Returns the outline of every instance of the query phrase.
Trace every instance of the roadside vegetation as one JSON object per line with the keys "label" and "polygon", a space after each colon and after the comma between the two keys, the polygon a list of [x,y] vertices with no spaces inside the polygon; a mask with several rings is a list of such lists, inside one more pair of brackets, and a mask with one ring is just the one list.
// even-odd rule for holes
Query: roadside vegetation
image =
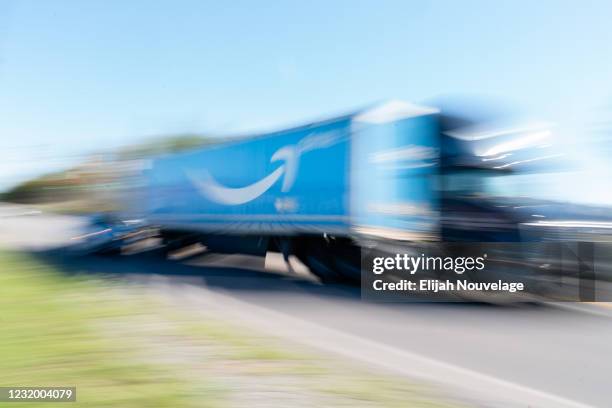
{"label": "roadside vegetation", "polygon": [[[19,255],[1,252],[0,260],[0,385],[5,386],[77,386],[77,402],[91,406],[129,406],[136,407],[151,406],[168,407],[189,406],[188,388],[169,373],[154,365],[137,362],[129,358],[130,349],[118,338],[102,335],[95,330],[95,322],[107,319],[114,319],[131,313],[137,305],[123,302],[116,303],[98,286],[80,279],[65,277],[45,266]],[[24,407],[38,404],[21,403]],[[45,401],[38,405],[47,406]],[[73,402],[65,406],[74,406]]]}
{"label": "roadside vegetation", "polygon": [[[0,386],[77,386],[77,403],[58,404],[71,407],[82,405],[97,407],[293,407],[297,406],[356,407],[395,407],[436,408],[457,406],[441,399],[423,386],[356,367],[351,363],[319,355],[315,352],[245,328],[167,303],[152,295],[147,287],[106,278],[93,278],[89,275],[68,276],[40,261],[21,254],[0,251]],[[37,404],[21,403],[25,407]]]}
{"label": "roadside vegetation", "polygon": [[23,182],[0,194],[0,200],[14,203],[44,205],[47,210],[60,212],[73,213],[108,211],[114,210],[117,204],[114,200],[114,192],[121,187],[122,178],[134,171],[137,161],[159,155],[183,152],[209,145],[227,141],[227,138],[205,136],[194,134],[182,134],[160,137],[155,137],[140,143],[130,145],[113,151],[94,154],[88,156],[79,164],[65,170],[47,174]]}

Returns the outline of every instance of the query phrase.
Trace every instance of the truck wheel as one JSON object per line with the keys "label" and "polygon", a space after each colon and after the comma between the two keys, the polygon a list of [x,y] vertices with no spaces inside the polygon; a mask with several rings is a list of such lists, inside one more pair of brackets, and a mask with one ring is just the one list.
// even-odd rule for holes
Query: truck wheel
{"label": "truck wheel", "polygon": [[324,257],[320,257],[309,255],[304,263],[310,270],[310,271],[320,279],[322,283],[338,283],[343,281],[341,275],[337,273],[334,269],[334,264]]}
{"label": "truck wheel", "polygon": [[336,266],[334,261],[333,252],[329,247],[327,242],[321,238],[308,238],[299,240],[294,245],[294,253],[310,270],[315,275],[324,283],[336,283],[344,281],[342,275],[336,270]]}
{"label": "truck wheel", "polygon": [[358,285],[361,283],[362,272],[361,267],[361,250],[359,246],[354,243],[349,239],[343,238],[329,240],[329,250],[333,258],[334,268],[342,277],[347,283]]}

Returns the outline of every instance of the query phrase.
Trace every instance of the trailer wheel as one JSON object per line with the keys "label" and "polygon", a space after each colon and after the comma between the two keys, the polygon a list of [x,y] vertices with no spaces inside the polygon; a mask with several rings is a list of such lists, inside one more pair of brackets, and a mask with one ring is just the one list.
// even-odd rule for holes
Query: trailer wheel
{"label": "trailer wheel", "polygon": [[294,254],[299,258],[301,262],[309,268],[311,272],[315,275],[324,283],[335,283],[341,281],[341,276],[335,271],[332,257],[327,249],[325,240],[318,237],[310,237],[308,238],[302,238],[295,240],[292,246]]}
{"label": "trailer wheel", "polygon": [[342,277],[345,282],[354,285],[360,285],[362,276],[361,263],[361,247],[351,239],[346,237],[331,237],[327,240],[329,251],[333,257],[335,269]]}
{"label": "trailer wheel", "polygon": [[323,283],[338,283],[343,281],[341,275],[336,272],[334,268],[334,265],[327,257],[321,256],[308,255],[304,263],[306,264],[312,273],[316,275]]}
{"label": "trailer wheel", "polygon": [[331,239],[314,237],[299,239],[294,245],[294,253],[323,283],[345,283],[356,284],[360,282],[361,277],[359,248],[347,240]]}

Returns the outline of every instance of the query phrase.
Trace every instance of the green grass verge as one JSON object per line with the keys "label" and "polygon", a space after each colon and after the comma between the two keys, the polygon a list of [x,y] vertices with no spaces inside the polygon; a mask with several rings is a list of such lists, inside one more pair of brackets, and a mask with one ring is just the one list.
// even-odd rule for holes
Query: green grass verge
{"label": "green grass verge", "polygon": [[[85,405],[95,407],[124,406],[139,407],[208,406],[204,403],[194,404],[184,384],[159,367],[131,362],[129,345],[122,345],[122,338],[112,339],[100,337],[95,328],[95,322],[124,314],[132,313],[129,305],[115,304],[98,286],[83,280],[62,275],[47,267],[16,254],[0,252],[0,386],[77,386],[77,403],[56,404],[52,406],[66,406]],[[34,406],[49,406],[47,402],[34,403],[20,403],[19,407]]]}

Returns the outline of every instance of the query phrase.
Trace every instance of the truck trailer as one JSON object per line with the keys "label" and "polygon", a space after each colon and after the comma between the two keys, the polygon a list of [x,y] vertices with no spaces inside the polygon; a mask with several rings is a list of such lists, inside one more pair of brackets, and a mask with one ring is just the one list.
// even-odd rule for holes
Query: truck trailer
{"label": "truck trailer", "polygon": [[339,116],[269,133],[260,134],[183,153],[167,155],[153,159],[129,187],[128,204],[132,218],[142,219],[148,225],[158,228],[168,250],[194,242],[200,242],[213,252],[263,254],[270,249],[281,251],[286,258],[293,254],[323,280],[358,279],[360,241],[371,239],[430,241],[439,239],[439,206],[436,184],[440,153],[438,109],[396,101],[389,101]]}
{"label": "truck trailer", "polygon": [[[458,126],[456,119],[435,109],[392,100],[324,120],[269,133],[258,134],[181,153],[169,154],[143,161],[133,177],[124,177],[119,197],[125,201],[121,211],[94,218],[85,247],[96,252],[121,250],[152,236],[159,244],[153,252],[166,255],[193,244],[203,245],[209,252],[264,255],[270,250],[282,253],[287,263],[293,254],[324,282],[362,280],[362,260],[375,251],[385,254],[413,252],[418,255],[425,252],[460,257],[473,249],[496,254],[488,258],[486,276],[470,276],[478,281],[510,276],[541,276],[543,263],[554,276],[564,275],[562,259],[535,245],[541,242],[600,241],[609,234],[609,209],[551,201],[541,197],[547,191],[539,176],[571,169],[570,162],[556,150],[549,125],[488,128],[484,122]],[[525,185],[543,187],[536,198],[520,192]],[[496,243],[519,244],[500,246]]]}

